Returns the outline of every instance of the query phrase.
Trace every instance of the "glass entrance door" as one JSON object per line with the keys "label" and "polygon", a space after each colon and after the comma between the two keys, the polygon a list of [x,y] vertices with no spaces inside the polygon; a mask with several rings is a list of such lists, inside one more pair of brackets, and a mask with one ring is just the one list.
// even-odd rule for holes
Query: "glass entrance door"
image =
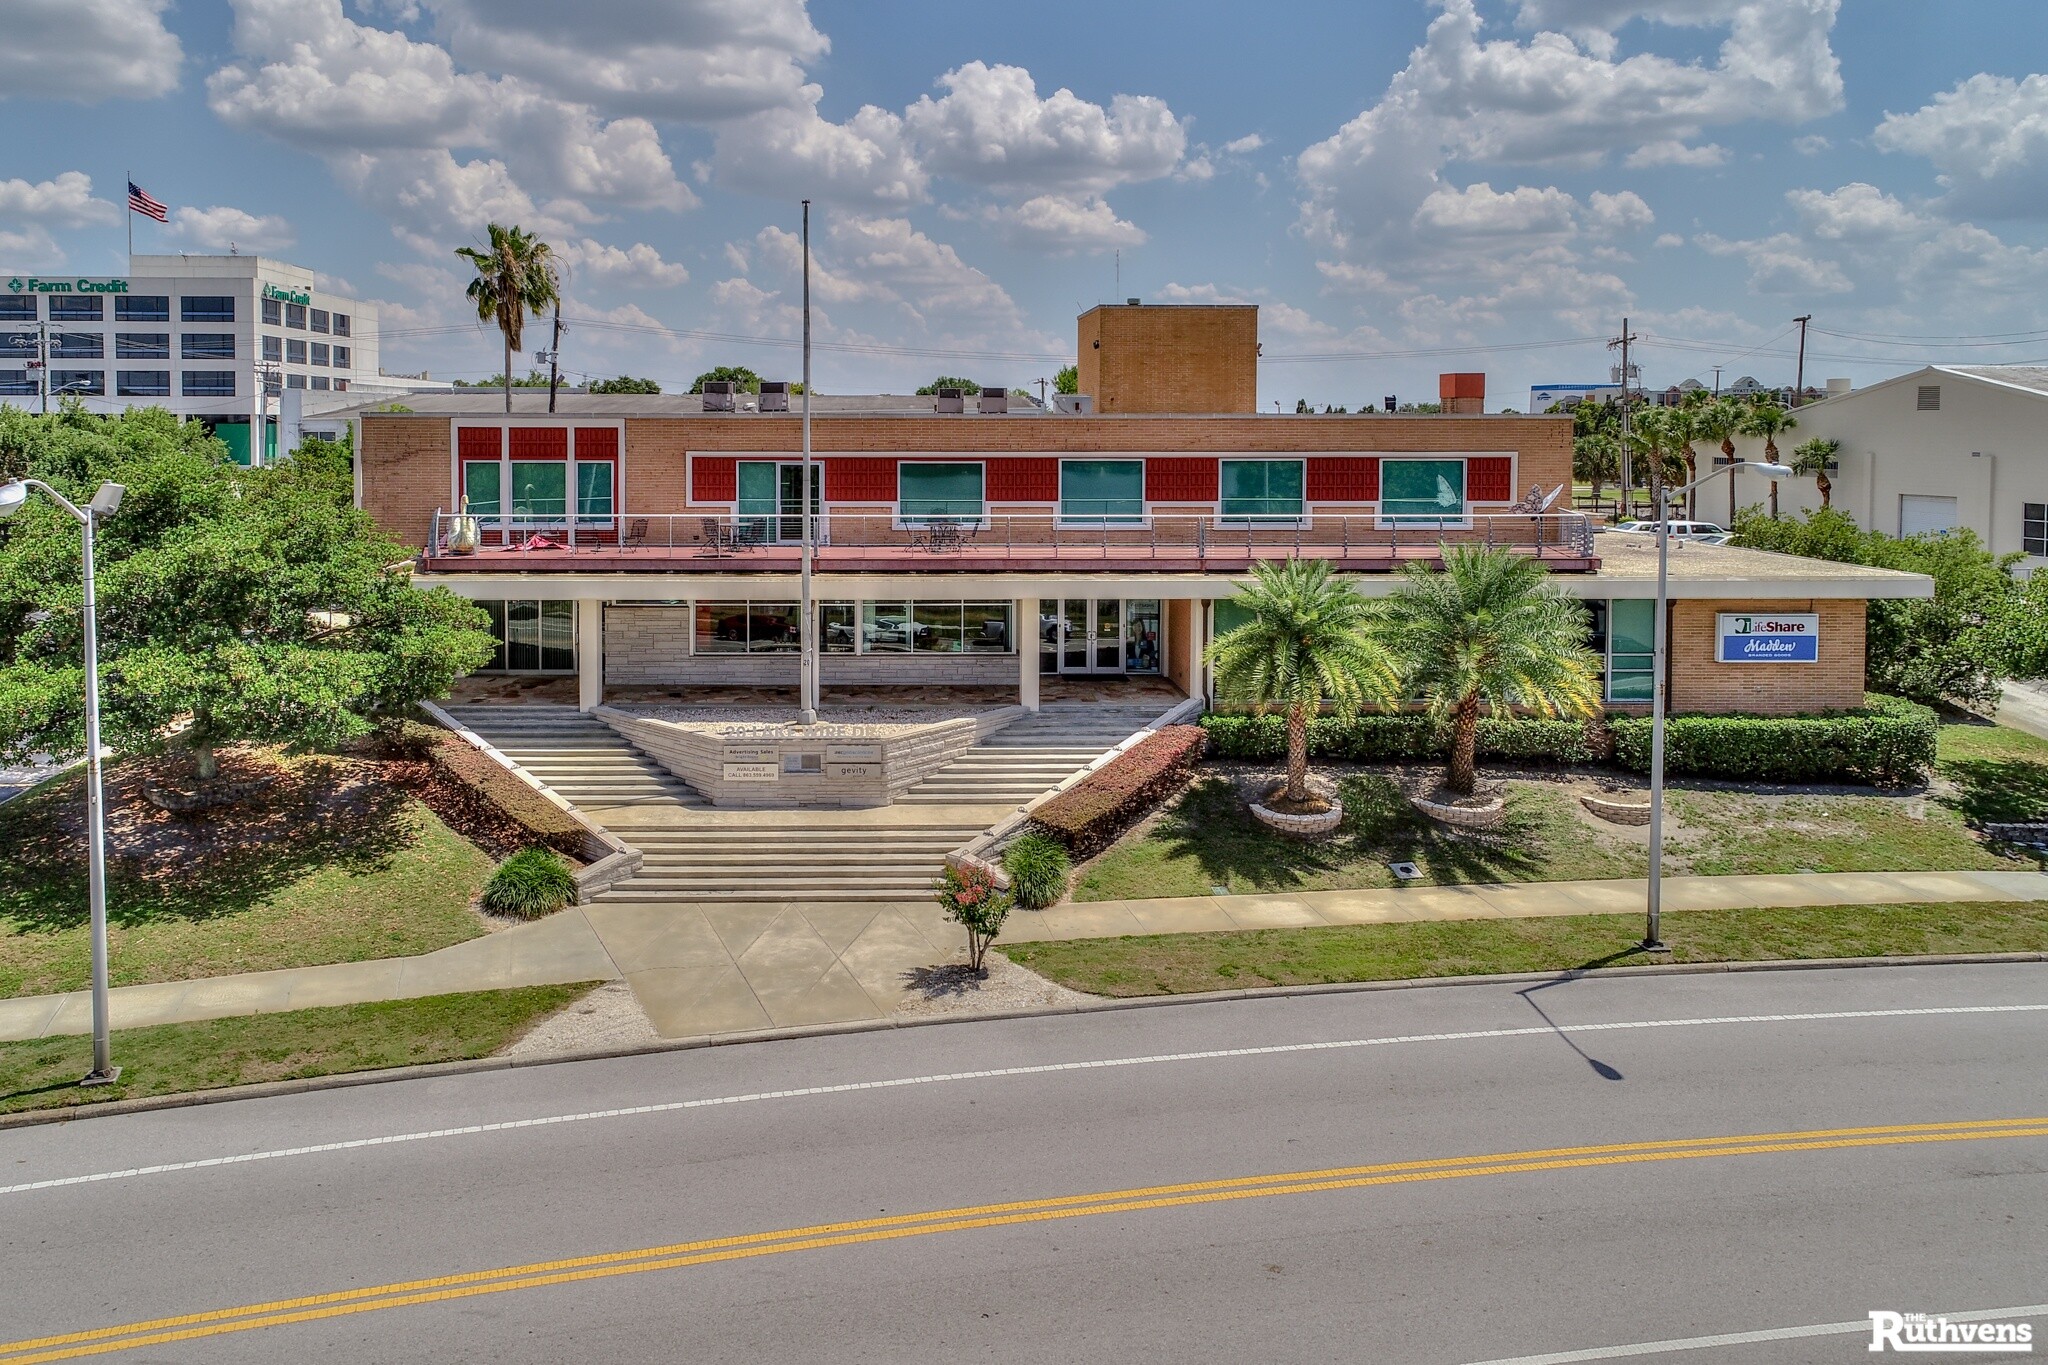
{"label": "glass entrance door", "polygon": [[[803,465],[799,462],[781,464],[778,468],[778,538],[784,542],[800,543],[803,538],[802,512],[803,498]],[[811,511],[821,542],[823,538],[823,523],[817,520],[820,509],[823,474],[823,465],[813,462]]]}
{"label": "glass entrance door", "polygon": [[1125,671],[1125,604],[1119,599],[1066,599],[1047,605],[1055,609],[1048,615],[1045,629],[1047,654],[1056,660],[1057,672],[1063,675],[1120,674]]}

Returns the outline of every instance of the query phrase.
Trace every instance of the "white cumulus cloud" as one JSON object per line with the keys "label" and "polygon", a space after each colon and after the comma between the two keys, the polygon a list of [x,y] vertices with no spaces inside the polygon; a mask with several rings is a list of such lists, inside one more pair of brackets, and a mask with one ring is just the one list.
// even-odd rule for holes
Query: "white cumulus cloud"
{"label": "white cumulus cloud", "polygon": [[69,170],[42,182],[30,182],[19,178],[0,181],[0,218],[69,227],[118,222],[121,208],[111,201],[93,197],[91,177],[82,172]]}
{"label": "white cumulus cloud", "polygon": [[182,243],[212,251],[237,250],[251,252],[279,250],[292,245],[297,238],[288,221],[280,215],[256,215],[232,206],[217,205],[205,208],[181,207],[172,212],[169,225],[172,235]]}
{"label": "white cumulus cloud", "polygon": [[1118,185],[1163,177],[1175,169],[1188,145],[1185,128],[1164,101],[1152,96],[1115,95],[1106,109],[1063,88],[1040,98],[1032,74],[1024,68],[973,61],[946,73],[938,81],[947,93],[936,100],[924,96],[905,111],[904,124],[930,170],[963,181],[1020,193],[1098,194]]}
{"label": "white cumulus cloud", "polygon": [[1933,102],[1907,114],[1887,114],[1871,135],[1881,149],[1923,157],[1936,168],[1956,210],[2000,217],[2048,217],[2048,75],[2034,74],[2021,79],[1980,73],[1935,96]]}
{"label": "white cumulus cloud", "polygon": [[183,51],[180,43],[163,21],[171,0],[9,0],[4,11],[4,38],[0,38],[0,98],[47,98],[93,103],[115,98],[146,99],[166,94],[178,87]]}

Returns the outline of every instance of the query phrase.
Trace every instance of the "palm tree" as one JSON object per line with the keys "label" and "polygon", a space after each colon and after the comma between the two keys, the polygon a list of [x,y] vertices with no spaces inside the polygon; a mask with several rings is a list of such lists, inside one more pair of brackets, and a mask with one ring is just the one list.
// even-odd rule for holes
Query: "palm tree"
{"label": "palm tree", "polygon": [[1679,444],[1679,409],[1659,406],[1646,408],[1633,421],[1629,440],[1633,451],[1643,456],[1653,517],[1662,519],[1662,494],[1666,480],[1668,460]]}
{"label": "palm tree", "polygon": [[1212,642],[1204,659],[1213,666],[1220,700],[1250,707],[1258,715],[1285,708],[1288,740],[1286,800],[1297,803],[1307,800],[1307,726],[1327,701],[1340,716],[1350,716],[1367,706],[1387,707],[1398,698],[1398,679],[1392,663],[1372,628],[1372,608],[1351,583],[1335,578],[1327,560],[1291,560],[1284,563],[1261,562],[1254,565],[1254,579],[1231,599],[1250,619]]}
{"label": "palm tree", "polygon": [[1618,441],[1613,434],[1602,430],[1574,437],[1573,473],[1575,478],[1589,483],[1593,503],[1599,503],[1604,485],[1619,478]]}
{"label": "palm tree", "polygon": [[[1737,457],[1733,437],[1739,433],[1743,407],[1737,400],[1726,396],[1715,396],[1696,411],[1693,421],[1693,440],[1717,442],[1724,460],[1731,462]],[[1730,502],[1729,523],[1733,522],[1735,515],[1735,478],[1731,475],[1728,480]]]}
{"label": "palm tree", "polygon": [[[1684,395],[1674,412],[1673,435],[1678,444],[1677,453],[1684,465],[1686,482],[1689,486],[1698,479],[1696,441],[1706,439],[1704,417],[1713,400],[1705,389],[1694,389]],[[1695,518],[1697,490],[1687,493],[1686,518]]]}
{"label": "palm tree", "polygon": [[1463,545],[1443,549],[1444,571],[1413,563],[1381,612],[1381,630],[1400,667],[1405,694],[1425,698],[1433,715],[1450,719],[1452,744],[1444,783],[1458,795],[1471,795],[1475,779],[1477,727],[1483,708],[1499,715],[1521,706],[1546,717],[1568,714],[1590,716],[1598,710],[1600,661],[1587,646],[1589,623],[1584,609],[1551,580],[1540,561],[1507,550]]}
{"label": "palm tree", "polygon": [[1815,437],[1801,443],[1793,452],[1792,468],[1801,472],[1811,472],[1815,477],[1816,487],[1820,494],[1823,509],[1831,507],[1831,483],[1826,468],[1835,461],[1842,443],[1837,439]]}
{"label": "palm tree", "polygon": [[511,357],[520,348],[527,312],[542,312],[556,303],[559,296],[558,277],[550,245],[518,227],[487,224],[488,249],[458,248],[455,253],[474,265],[477,274],[467,287],[466,296],[475,303],[480,321],[496,322],[504,339],[505,411],[512,412]]}
{"label": "palm tree", "polygon": [[[1762,437],[1765,441],[1765,461],[1771,464],[1779,461],[1775,437],[1795,429],[1798,421],[1787,410],[1767,400],[1756,402],[1743,413],[1738,429],[1739,434],[1752,437]],[[1779,517],[1779,483],[1774,477],[1769,483],[1769,514],[1773,520]]]}

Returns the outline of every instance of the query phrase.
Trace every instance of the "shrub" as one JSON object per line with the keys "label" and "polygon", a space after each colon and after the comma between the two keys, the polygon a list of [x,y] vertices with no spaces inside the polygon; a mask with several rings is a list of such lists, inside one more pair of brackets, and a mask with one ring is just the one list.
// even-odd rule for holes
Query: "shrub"
{"label": "shrub", "polygon": [[999,889],[988,871],[979,866],[956,867],[948,863],[934,883],[933,890],[947,918],[963,925],[967,932],[970,970],[982,974],[986,951],[998,935],[1012,903],[1011,895]]}
{"label": "shrub", "polygon": [[[1183,786],[1203,754],[1208,736],[1200,726],[1175,726],[1157,731],[1076,784],[1038,807],[1032,814],[1034,831],[1058,841],[1076,858],[1087,858],[1113,842],[1127,827]],[[1285,752],[1284,727],[1278,752]],[[1272,718],[1282,728],[1283,720]]]}
{"label": "shrub", "polygon": [[[1863,782],[1879,786],[1902,786],[1926,780],[1935,763],[1937,726],[1931,709],[1899,698],[1871,695],[1859,710],[1784,717],[1744,715],[1675,715],[1666,720],[1666,772],[1764,782]],[[1647,718],[1610,719],[1617,764],[1640,773],[1650,770],[1651,721]]]}
{"label": "shrub", "polygon": [[1012,894],[1018,906],[1028,909],[1040,909],[1054,904],[1066,894],[1071,868],[1070,859],[1063,845],[1043,835],[1027,834],[1010,845],[1003,853],[1002,865],[1010,881]]}
{"label": "shrub", "polygon": [[563,908],[574,900],[577,890],[574,875],[564,861],[548,849],[533,847],[514,854],[499,865],[485,885],[480,898],[483,908],[491,912],[528,920],[540,918]]}
{"label": "shrub", "polygon": [[[1354,718],[1319,717],[1309,724],[1309,750],[1312,758],[1358,762],[1399,762],[1437,758],[1449,744],[1449,726],[1422,713],[1361,715]],[[1481,718],[1477,738],[1479,756],[1525,761],[1591,762],[1602,756],[1596,730],[1581,722],[1512,716]],[[1284,718],[1212,713],[1200,721],[1218,757],[1258,761],[1285,755]]]}

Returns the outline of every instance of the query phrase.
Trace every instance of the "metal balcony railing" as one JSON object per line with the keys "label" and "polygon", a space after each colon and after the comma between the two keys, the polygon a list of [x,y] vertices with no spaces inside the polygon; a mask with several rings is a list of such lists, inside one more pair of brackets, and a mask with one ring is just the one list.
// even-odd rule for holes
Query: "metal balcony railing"
{"label": "metal balcony railing", "polygon": [[[1474,543],[1563,558],[1591,558],[1594,523],[1580,511],[1483,514],[1452,518],[1309,514],[1250,515],[1159,513],[1134,517],[1124,513],[1069,515],[1050,513],[929,516],[906,520],[893,511],[827,511],[815,515],[816,549],[823,560],[856,560],[907,555],[989,561],[1232,561],[1279,557],[1357,559],[1410,557],[1443,544]],[[803,519],[794,509],[785,515],[583,513],[573,517],[435,512],[426,554],[429,558],[633,556],[724,560],[779,559],[795,553],[802,543]]]}

